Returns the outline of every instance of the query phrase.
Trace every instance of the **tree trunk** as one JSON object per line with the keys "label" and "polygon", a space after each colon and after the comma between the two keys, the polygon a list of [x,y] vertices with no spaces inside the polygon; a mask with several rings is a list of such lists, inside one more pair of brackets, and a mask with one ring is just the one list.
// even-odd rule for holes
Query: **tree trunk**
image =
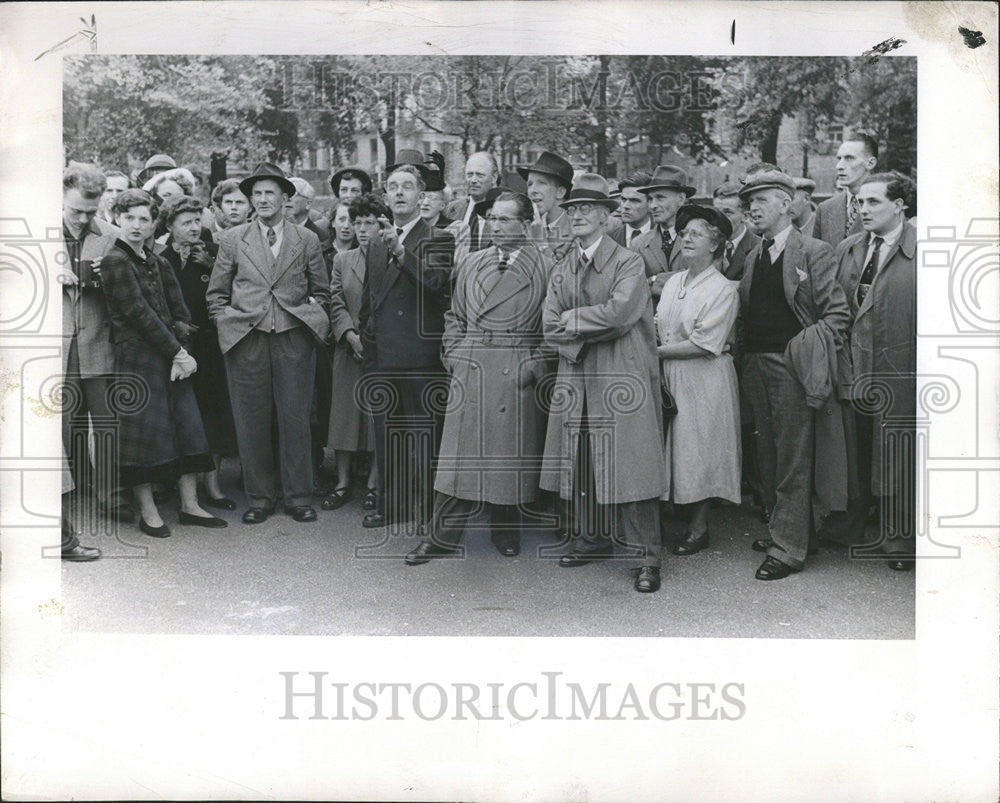
{"label": "tree trunk", "polygon": [[777,164],[777,154],[778,135],[783,115],[779,112],[772,115],[767,119],[765,132],[760,142],[761,154],[761,161],[772,164]]}
{"label": "tree trunk", "polygon": [[596,157],[597,166],[596,171],[599,175],[605,176],[607,172],[608,152],[606,131],[607,127],[606,115],[607,103],[607,78],[610,73],[610,60],[608,56],[602,54],[599,58],[600,67],[599,78],[599,104],[596,116],[597,120]]}
{"label": "tree trunk", "polygon": [[396,111],[395,96],[393,92],[387,100],[386,123],[385,131],[380,133],[380,137],[382,141],[385,152],[385,166],[393,165],[395,160]]}

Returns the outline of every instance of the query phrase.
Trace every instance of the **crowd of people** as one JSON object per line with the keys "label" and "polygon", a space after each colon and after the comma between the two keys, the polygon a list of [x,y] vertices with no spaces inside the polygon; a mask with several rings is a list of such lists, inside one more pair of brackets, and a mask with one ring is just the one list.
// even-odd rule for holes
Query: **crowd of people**
{"label": "crowd of people", "polygon": [[[533,163],[503,176],[491,152],[472,153],[465,164],[465,195],[453,199],[440,154],[401,150],[378,182],[361,167],[342,167],[328,177],[334,201],[327,215],[316,214],[314,185],[265,162],[240,181],[223,179],[206,194],[201,175],[160,153],[133,176],[71,161],[64,174],[63,367],[72,404],[65,410],[64,559],[84,562],[101,556],[77,538],[79,500],[95,499],[106,515],[157,538],[171,535],[160,509],[177,491],[179,525],[214,528],[229,524],[205,509],[238,510],[218,481],[223,457],[239,458],[245,525],[264,523],[280,506],[297,522],[316,522],[317,508],[336,510],[361,495],[363,527],[410,527],[420,539],[404,560],[411,566],[460,555],[465,524],[488,511],[492,543],[503,556],[515,556],[531,532],[554,531],[568,544],[557,565],[572,568],[616,556],[630,558],[633,588],[648,593],[660,588],[661,520],[670,515],[686,522],[686,536],[669,547],[674,556],[691,556],[708,547],[712,509],[751,496],[770,533],[750,546],[765,555],[755,577],[768,582],[801,571],[822,538],[872,548],[895,570],[912,569],[914,556],[915,186],[905,175],[877,171],[878,144],[863,132],[846,138],[837,152],[835,193],[813,204],[814,182],[761,162],[699,204],[685,169],[667,164],[613,182],[547,150]],[[89,450],[92,428],[115,421],[117,449]],[[111,384],[132,381],[138,404],[112,404]],[[877,537],[865,532],[877,509]]]}

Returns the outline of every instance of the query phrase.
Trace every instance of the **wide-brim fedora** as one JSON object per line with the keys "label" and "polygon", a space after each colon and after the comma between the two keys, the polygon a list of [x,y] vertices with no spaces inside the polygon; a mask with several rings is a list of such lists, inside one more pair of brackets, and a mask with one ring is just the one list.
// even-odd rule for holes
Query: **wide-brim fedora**
{"label": "wide-brim fedora", "polygon": [[167,154],[156,154],[148,158],[143,167],[136,176],[136,182],[140,186],[158,173],[177,167],[175,160]]}
{"label": "wide-brim fedora", "polygon": [[247,198],[251,198],[253,185],[259,180],[274,180],[290,198],[296,193],[294,184],[286,178],[283,171],[275,165],[270,163],[260,163],[251,174],[240,182],[240,189]]}
{"label": "wide-brim fedora", "polygon": [[636,188],[641,192],[648,193],[658,190],[664,189],[682,192],[689,198],[696,193],[696,188],[690,184],[690,180],[686,171],[682,168],[672,165],[660,165],[655,169],[648,185]]}
{"label": "wide-brim fedora", "polygon": [[425,183],[429,173],[429,169],[425,163],[425,157],[423,153],[414,149],[401,149],[396,155],[396,162],[386,168],[386,175],[387,177],[400,167],[406,165],[410,165],[418,169]]}
{"label": "wide-brim fedora", "polygon": [[675,229],[678,233],[682,232],[688,222],[693,219],[702,219],[722,232],[727,240],[732,236],[732,224],[727,216],[712,206],[704,206],[697,204],[685,204],[677,211],[675,219]]}
{"label": "wide-brim fedora", "polygon": [[540,173],[554,177],[568,190],[572,189],[574,171],[572,165],[566,159],[552,152],[544,151],[533,165],[516,168],[518,173],[526,182],[530,173]]}
{"label": "wide-brim fedora", "polygon": [[365,170],[357,166],[347,166],[339,169],[332,173],[329,179],[329,183],[334,194],[339,196],[339,190],[340,184],[343,179],[360,179],[362,183],[362,192],[367,193],[371,192],[373,184],[371,177]]}
{"label": "wide-brim fedora", "polygon": [[593,173],[582,173],[572,186],[568,197],[563,201],[559,203],[560,207],[565,208],[583,203],[589,203],[603,206],[611,211],[617,209],[620,203],[619,199],[610,197],[608,183],[601,175]]}

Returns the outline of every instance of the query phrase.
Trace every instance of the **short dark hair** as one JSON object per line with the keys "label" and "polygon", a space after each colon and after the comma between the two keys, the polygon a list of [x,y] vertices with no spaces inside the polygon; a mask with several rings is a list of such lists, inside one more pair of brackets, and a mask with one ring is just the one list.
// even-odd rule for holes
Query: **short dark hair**
{"label": "short dark hair", "polygon": [[912,180],[903,174],[896,171],[888,171],[890,172],[874,173],[865,178],[863,184],[876,183],[885,183],[887,198],[891,201],[899,199],[903,201],[908,217],[916,215],[916,185]]}
{"label": "short dark hair", "polygon": [[101,196],[106,190],[106,180],[102,171],[94,165],[77,162],[70,162],[63,172],[63,192],[74,189],[78,191],[84,198],[92,200]]}
{"label": "short dark hair", "polygon": [[870,156],[877,159],[879,155],[879,148],[877,139],[871,132],[860,130],[850,134],[849,136],[845,137],[844,142],[861,142]]}
{"label": "short dark hair", "polygon": [[227,179],[217,184],[211,195],[211,203],[216,206],[220,205],[224,197],[235,192],[243,194],[238,181],[234,179]]}
{"label": "short dark hair", "polygon": [[648,186],[652,183],[652,173],[640,170],[630,174],[619,183],[619,190]]}
{"label": "short dark hair", "polygon": [[151,216],[155,221],[158,215],[158,205],[152,196],[146,191],[139,189],[130,189],[121,193],[116,199],[112,207],[112,211],[115,216],[122,214],[135,207],[146,206],[150,208]]}
{"label": "short dark hair", "polygon": [[417,166],[409,164],[402,164],[395,167],[386,177],[386,184],[393,173],[402,172],[413,175],[416,179],[418,188],[422,193],[426,188],[426,183],[420,170]]}
{"label": "short dark hair", "polygon": [[159,213],[159,225],[165,228],[170,226],[178,216],[184,213],[191,212],[200,214],[204,207],[199,199],[187,196],[174,196],[165,201]]}
{"label": "short dark hair", "polygon": [[534,209],[531,200],[525,195],[521,193],[510,191],[506,191],[501,193],[494,199],[493,204],[502,201],[513,201],[517,203],[518,215],[519,219],[529,221],[533,219],[534,215]]}
{"label": "short dark hair", "polygon": [[382,217],[391,218],[390,210],[380,196],[373,193],[365,193],[354,200],[354,202],[348,205],[348,210],[351,222],[355,222],[358,217],[372,216],[376,219]]}

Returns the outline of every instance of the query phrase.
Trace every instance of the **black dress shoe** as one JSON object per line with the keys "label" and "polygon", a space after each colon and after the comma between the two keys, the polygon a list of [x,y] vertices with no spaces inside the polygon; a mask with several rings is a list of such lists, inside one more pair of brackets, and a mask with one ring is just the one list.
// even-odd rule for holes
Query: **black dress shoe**
{"label": "black dress shoe", "polygon": [[317,514],[314,508],[307,506],[294,506],[290,507],[286,506],[284,510],[286,514],[290,515],[296,522],[313,522],[317,520]]}
{"label": "black dress shoe", "polygon": [[231,511],[235,511],[237,508],[237,503],[233,500],[227,497],[206,497],[203,503],[204,506]]}
{"label": "black dress shoe", "polygon": [[657,591],[660,587],[661,583],[660,578],[660,571],[658,567],[644,566],[640,570],[635,580],[634,585],[635,590],[642,593],[651,593]]}
{"label": "black dress shoe", "polygon": [[224,528],[228,526],[228,522],[219,518],[210,516],[204,517],[186,513],[182,509],[179,513],[179,523],[183,525],[196,526],[208,528]]}
{"label": "black dress shoe", "polygon": [[144,533],[150,536],[160,538],[170,537],[171,533],[169,527],[165,524],[158,527],[153,527],[146,523],[144,519],[140,515],[139,524],[140,530]]}
{"label": "black dress shoe", "polygon": [[781,579],[795,573],[801,571],[768,555],[757,571],[755,577],[760,580],[768,581]]}
{"label": "black dress shoe", "polygon": [[494,546],[501,555],[507,557],[514,557],[518,555],[520,551],[520,543],[519,539],[511,539],[495,538],[491,535],[491,540]]}
{"label": "black dress shoe", "polygon": [[[752,542],[751,546],[752,550],[766,553],[773,545],[773,541],[770,539],[757,539]],[[815,555],[819,553],[819,549],[816,545],[807,549],[807,555]]]}
{"label": "black dress shoe", "polygon": [[251,507],[243,514],[242,521],[247,524],[259,524],[265,522],[273,512],[273,508]]}
{"label": "black dress shoe", "polygon": [[377,504],[377,493],[376,489],[368,488],[363,499],[363,509],[367,511],[375,511]]}
{"label": "black dress shoe", "polygon": [[328,493],[321,503],[322,510],[334,510],[338,509],[351,500],[352,496],[350,487],[337,488]]}
{"label": "black dress shoe", "polygon": [[385,514],[374,512],[366,514],[363,518],[362,523],[363,528],[377,528],[385,526],[388,524],[388,520]]}
{"label": "black dress shoe", "polygon": [[672,550],[673,554],[681,556],[693,555],[709,546],[709,537],[707,531],[698,537],[692,533],[688,532],[684,539],[674,546]]}
{"label": "black dress shoe", "polygon": [[560,557],[559,562],[559,566],[564,567],[573,567],[582,566],[596,560],[608,559],[612,557],[612,553],[606,548],[601,547],[596,549],[576,549]]}
{"label": "black dress shoe", "polygon": [[99,549],[78,545],[69,550],[62,551],[61,556],[62,560],[77,562],[86,562],[95,560],[101,557],[101,552]]}
{"label": "black dress shoe", "polygon": [[455,550],[438,545],[429,540],[422,540],[415,548],[406,555],[404,560],[407,565],[420,565],[426,563],[435,558],[446,556],[454,554]]}
{"label": "black dress shoe", "polygon": [[888,559],[888,565],[891,570],[895,571],[904,572],[912,570],[915,565],[915,560],[911,558],[899,557],[893,557]]}

